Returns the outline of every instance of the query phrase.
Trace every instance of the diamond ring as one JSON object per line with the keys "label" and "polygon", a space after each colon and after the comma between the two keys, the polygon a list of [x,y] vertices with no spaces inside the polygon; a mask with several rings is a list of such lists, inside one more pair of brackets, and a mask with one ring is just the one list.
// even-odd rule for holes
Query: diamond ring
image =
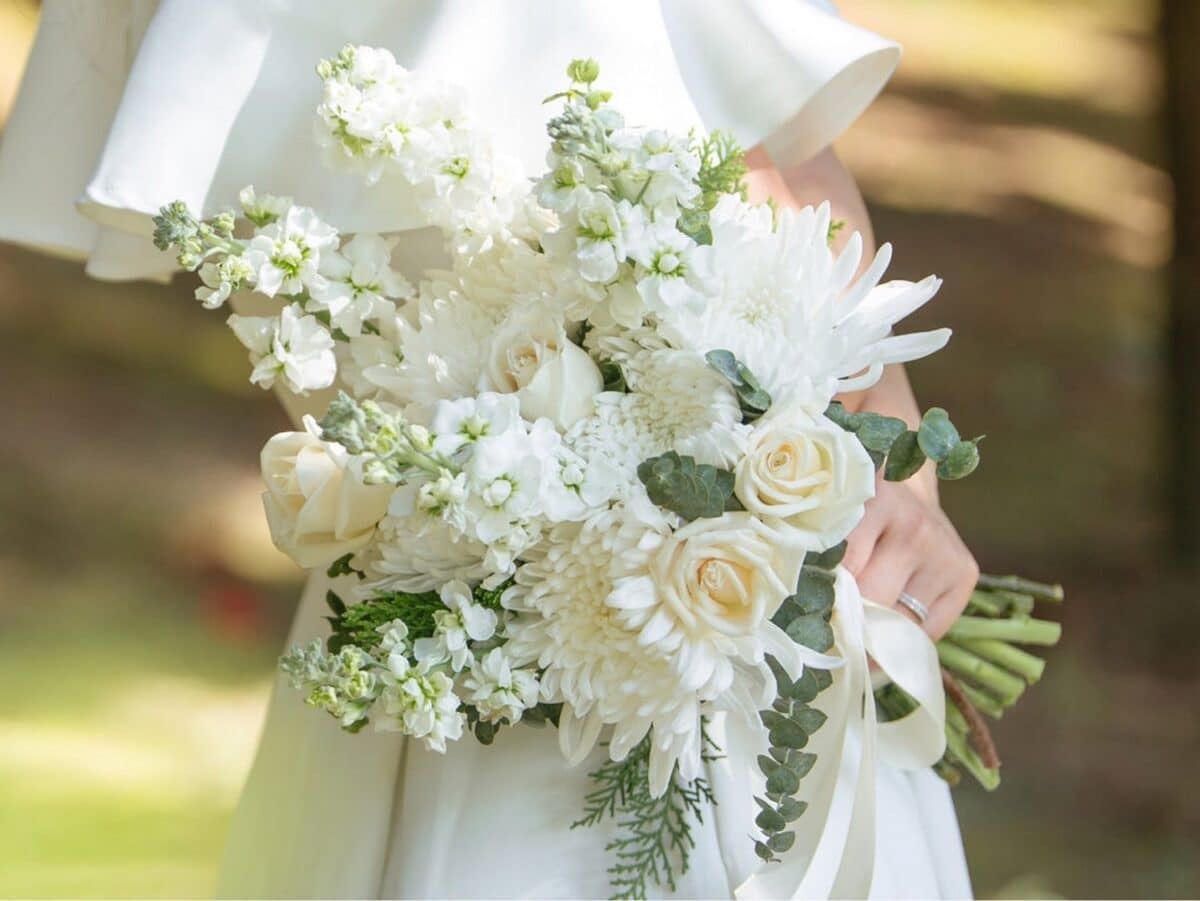
{"label": "diamond ring", "polygon": [[915,597],[907,592],[903,591],[898,596],[898,602],[910,611],[918,620],[922,624],[928,620],[929,616],[929,611],[925,604]]}

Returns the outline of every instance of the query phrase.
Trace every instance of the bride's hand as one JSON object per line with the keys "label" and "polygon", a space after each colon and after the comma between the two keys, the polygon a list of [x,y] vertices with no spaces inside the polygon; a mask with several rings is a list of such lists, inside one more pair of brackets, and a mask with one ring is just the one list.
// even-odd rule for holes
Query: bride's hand
{"label": "bride's hand", "polygon": [[906,482],[889,482],[879,478],[875,498],[868,502],[864,518],[849,537],[844,564],[857,580],[863,596],[881,604],[895,606],[901,591],[906,592],[928,607],[929,617],[922,627],[936,640],[941,637],[961,614],[976,583],[979,571],[976,561],[939,505],[932,473],[923,472]]}

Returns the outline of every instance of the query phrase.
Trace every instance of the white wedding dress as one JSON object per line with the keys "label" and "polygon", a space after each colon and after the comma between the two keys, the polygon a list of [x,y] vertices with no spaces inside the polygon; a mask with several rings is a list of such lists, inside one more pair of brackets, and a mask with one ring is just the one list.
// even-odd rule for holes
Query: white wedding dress
{"label": "white wedding dress", "polygon": [[[349,5],[320,0],[47,0],[24,84],[0,149],[0,239],[83,260],[96,277],[165,279],[176,267],[149,243],[150,218],[161,205],[178,197],[207,214],[231,205],[245,183],[313,205],[342,230],[404,231],[413,227],[405,197],[384,191],[365,193],[359,181],[323,169],[311,138],[311,115],[320,91],[311,67],[349,41],[387,46],[405,66],[430,70],[465,87],[498,143],[537,173],[544,150],[542,97],[561,87],[567,60],[588,55],[601,61],[602,81],[632,124],[730,129],[747,147],[764,141],[778,163],[800,161],[828,144],[868,105],[890,75],[900,54],[896,45],[842,21],[826,4],[794,0],[361,0]],[[595,759],[569,770],[550,730],[507,729],[490,749],[464,739],[439,756],[390,734],[345,735],[280,682],[271,702],[256,760],[232,826],[220,884],[222,895],[246,897],[607,897],[607,827],[572,830]],[[929,771],[907,772],[878,765],[873,897],[968,897],[971,889],[948,789]],[[677,897],[728,897],[760,867],[751,849],[753,753],[732,744],[708,772],[720,803],[698,829],[693,865],[677,887]],[[325,635],[322,579],[313,579],[304,591],[290,641]],[[430,233],[413,231],[400,244],[398,265],[411,277],[439,260],[439,244]],[[325,398],[282,398],[293,415],[321,411]]]}

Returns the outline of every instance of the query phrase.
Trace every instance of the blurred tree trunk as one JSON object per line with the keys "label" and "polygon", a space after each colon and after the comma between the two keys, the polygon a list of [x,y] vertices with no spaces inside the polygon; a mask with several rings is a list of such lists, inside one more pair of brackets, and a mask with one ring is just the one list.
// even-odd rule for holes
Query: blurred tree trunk
{"label": "blurred tree trunk", "polygon": [[1200,568],[1200,2],[1196,0],[1162,0],[1161,24],[1165,54],[1166,95],[1165,112],[1168,161],[1174,184],[1174,252],[1169,275],[1168,328],[1167,417],[1169,456],[1166,483],[1170,508],[1173,558],[1180,564]]}

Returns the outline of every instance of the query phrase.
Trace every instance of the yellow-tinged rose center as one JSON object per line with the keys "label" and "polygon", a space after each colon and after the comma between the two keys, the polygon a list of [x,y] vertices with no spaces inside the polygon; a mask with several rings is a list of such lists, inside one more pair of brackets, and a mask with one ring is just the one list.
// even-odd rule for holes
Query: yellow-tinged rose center
{"label": "yellow-tinged rose center", "polygon": [[726,559],[718,558],[708,558],[700,562],[698,569],[698,580],[712,600],[723,608],[728,615],[735,619],[744,614],[750,603],[750,589],[752,574],[747,567]]}

